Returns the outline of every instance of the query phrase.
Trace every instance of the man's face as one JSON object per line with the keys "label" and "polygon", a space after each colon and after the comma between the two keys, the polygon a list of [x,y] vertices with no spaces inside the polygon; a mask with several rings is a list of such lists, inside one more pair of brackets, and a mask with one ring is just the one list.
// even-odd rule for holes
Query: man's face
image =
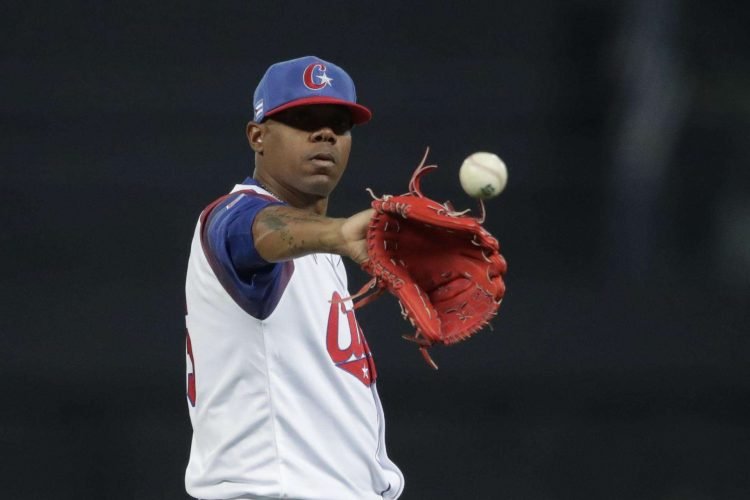
{"label": "man's face", "polygon": [[316,197],[328,197],[338,183],[347,165],[351,147],[351,131],[352,125],[350,112],[344,107],[333,105],[308,105],[291,108],[274,115],[262,124],[263,129],[262,140],[263,170],[285,188],[304,195],[312,195]]}

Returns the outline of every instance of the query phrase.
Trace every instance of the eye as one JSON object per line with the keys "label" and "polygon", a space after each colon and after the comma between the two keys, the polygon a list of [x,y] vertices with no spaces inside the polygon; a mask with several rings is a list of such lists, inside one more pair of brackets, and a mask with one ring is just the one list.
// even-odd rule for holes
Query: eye
{"label": "eye", "polygon": [[290,113],[290,120],[291,124],[299,128],[305,128],[309,127],[311,121],[311,117],[310,112],[304,109],[295,110]]}
{"label": "eye", "polygon": [[338,114],[332,118],[331,123],[331,127],[337,135],[342,135],[348,132],[353,126],[351,118],[348,113]]}
{"label": "eye", "polygon": [[338,135],[343,135],[351,129],[352,125],[350,119],[343,118],[336,121],[332,124],[332,130]]}

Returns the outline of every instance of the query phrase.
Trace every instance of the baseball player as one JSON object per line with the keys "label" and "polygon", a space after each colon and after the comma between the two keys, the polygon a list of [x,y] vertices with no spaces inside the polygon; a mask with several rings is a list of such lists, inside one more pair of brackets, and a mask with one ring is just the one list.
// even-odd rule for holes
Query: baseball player
{"label": "baseball player", "polygon": [[185,481],[188,494],[200,499],[243,499],[276,498],[343,500],[394,499],[402,495],[404,476],[386,454],[383,412],[377,391],[375,362],[352,307],[342,256],[361,264],[367,257],[365,236],[372,209],[341,219],[326,217],[329,197],[347,167],[352,138],[350,129],[371,119],[371,111],[356,102],[355,86],[349,75],[335,64],[310,56],[273,64],[268,69],[254,92],[254,117],[245,130],[255,157],[255,173],[202,211],[195,230],[186,277],[187,318],[187,399],[193,434]]}

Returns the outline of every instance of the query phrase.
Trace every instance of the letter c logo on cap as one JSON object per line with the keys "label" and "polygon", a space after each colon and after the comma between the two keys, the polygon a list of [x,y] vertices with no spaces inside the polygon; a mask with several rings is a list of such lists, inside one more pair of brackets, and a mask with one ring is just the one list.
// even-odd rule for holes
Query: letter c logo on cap
{"label": "letter c logo on cap", "polygon": [[[306,67],[303,74],[303,82],[306,87],[311,90],[319,90],[330,85],[333,79],[326,75],[326,65],[319,63],[313,63]],[[313,78],[319,79],[321,83],[316,83]],[[314,74],[319,73],[321,74]]]}

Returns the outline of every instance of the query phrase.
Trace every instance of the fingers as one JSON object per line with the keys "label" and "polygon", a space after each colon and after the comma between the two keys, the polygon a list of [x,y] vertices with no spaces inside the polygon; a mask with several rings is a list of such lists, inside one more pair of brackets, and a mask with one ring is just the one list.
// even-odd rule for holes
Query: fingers
{"label": "fingers", "polygon": [[351,216],[344,221],[341,227],[341,233],[346,249],[346,255],[355,262],[360,265],[368,259],[367,242],[366,237],[371,218],[374,213],[374,209],[366,209]]}
{"label": "fingers", "polygon": [[374,213],[374,209],[369,208],[351,216],[350,219],[355,227],[359,228],[362,232],[362,238],[366,232],[371,218]]}
{"label": "fingers", "polygon": [[368,228],[370,219],[374,211],[372,209],[368,209],[355,214],[346,219],[342,227],[342,233],[345,240],[349,242],[364,239]]}

